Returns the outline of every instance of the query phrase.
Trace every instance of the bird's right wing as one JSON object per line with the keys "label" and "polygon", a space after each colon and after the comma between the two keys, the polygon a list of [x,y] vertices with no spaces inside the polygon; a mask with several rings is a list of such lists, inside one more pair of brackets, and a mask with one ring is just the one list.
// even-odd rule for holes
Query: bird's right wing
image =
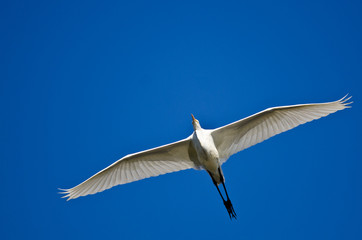
{"label": "bird's right wing", "polygon": [[128,183],[150,177],[191,168],[195,168],[195,164],[189,157],[190,138],[186,138],[186,139],[173,143],[148,150],[125,156],[108,167],[99,172],[80,184],[70,189],[61,189],[67,198],[68,200],[91,194],[94,194],[105,190],[117,185]]}
{"label": "bird's right wing", "polygon": [[222,163],[226,161],[231,155],[250,147],[280,133],[291,129],[301,124],[326,116],[339,110],[347,108],[349,98],[345,97],[337,101],[327,103],[294,105],[270,108],[248,117],[225,126],[216,129],[211,132]]}

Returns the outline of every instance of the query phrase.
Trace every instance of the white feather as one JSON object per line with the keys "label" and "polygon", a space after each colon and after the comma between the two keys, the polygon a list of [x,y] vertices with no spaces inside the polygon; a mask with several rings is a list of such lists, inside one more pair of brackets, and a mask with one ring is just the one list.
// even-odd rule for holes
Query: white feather
{"label": "white feather", "polygon": [[337,101],[327,103],[305,104],[269,108],[265,110],[235,122],[213,130],[212,135],[222,163],[226,161],[230,156],[265,140],[280,133],[284,132],[307,122],[323,117],[340,110],[350,107],[351,102],[347,102],[350,98],[345,97]]}

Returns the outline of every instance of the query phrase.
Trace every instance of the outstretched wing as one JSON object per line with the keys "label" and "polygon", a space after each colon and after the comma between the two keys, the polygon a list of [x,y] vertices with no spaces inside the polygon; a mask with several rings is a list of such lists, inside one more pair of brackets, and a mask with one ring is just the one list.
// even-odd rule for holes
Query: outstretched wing
{"label": "outstretched wing", "polygon": [[250,147],[280,133],[291,129],[305,123],[328,115],[335,112],[349,107],[348,104],[353,102],[347,102],[351,97],[347,98],[345,97],[337,101],[327,103],[294,105],[269,108],[256,114],[235,122],[213,130],[212,135],[221,160],[225,162],[231,155]]}
{"label": "outstretched wing", "polygon": [[125,156],[108,167],[99,172],[80,184],[70,189],[61,189],[68,200],[91,194],[98,193],[117,185],[128,183],[150,177],[196,167],[194,163],[190,158],[188,153],[191,140],[188,138],[183,140],[159,147]]}

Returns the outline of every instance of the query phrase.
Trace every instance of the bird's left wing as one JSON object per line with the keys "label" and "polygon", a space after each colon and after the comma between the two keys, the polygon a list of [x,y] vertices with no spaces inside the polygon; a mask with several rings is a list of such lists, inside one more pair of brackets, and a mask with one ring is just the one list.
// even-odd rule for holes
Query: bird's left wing
{"label": "bird's left wing", "polygon": [[100,192],[117,185],[128,183],[150,177],[191,168],[195,168],[195,164],[189,157],[190,138],[186,138],[186,139],[173,143],[148,150],[125,156],[108,167],[99,172],[80,184],[70,189],[61,189],[68,200]]}
{"label": "bird's left wing", "polygon": [[326,116],[339,110],[347,108],[348,100],[351,98],[343,98],[340,100],[328,103],[310,104],[304,104],[278,107],[270,108],[225,126],[215,129],[212,132],[213,139],[220,156],[221,163],[225,162],[231,155],[250,147],[280,133],[291,129],[301,124]]}

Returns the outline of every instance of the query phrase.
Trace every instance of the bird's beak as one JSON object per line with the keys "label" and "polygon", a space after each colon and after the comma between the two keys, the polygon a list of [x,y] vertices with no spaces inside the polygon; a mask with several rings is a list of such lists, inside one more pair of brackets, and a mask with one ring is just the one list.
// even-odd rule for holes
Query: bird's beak
{"label": "bird's beak", "polygon": [[193,115],[192,113],[191,115],[194,122],[196,121],[196,120]]}

